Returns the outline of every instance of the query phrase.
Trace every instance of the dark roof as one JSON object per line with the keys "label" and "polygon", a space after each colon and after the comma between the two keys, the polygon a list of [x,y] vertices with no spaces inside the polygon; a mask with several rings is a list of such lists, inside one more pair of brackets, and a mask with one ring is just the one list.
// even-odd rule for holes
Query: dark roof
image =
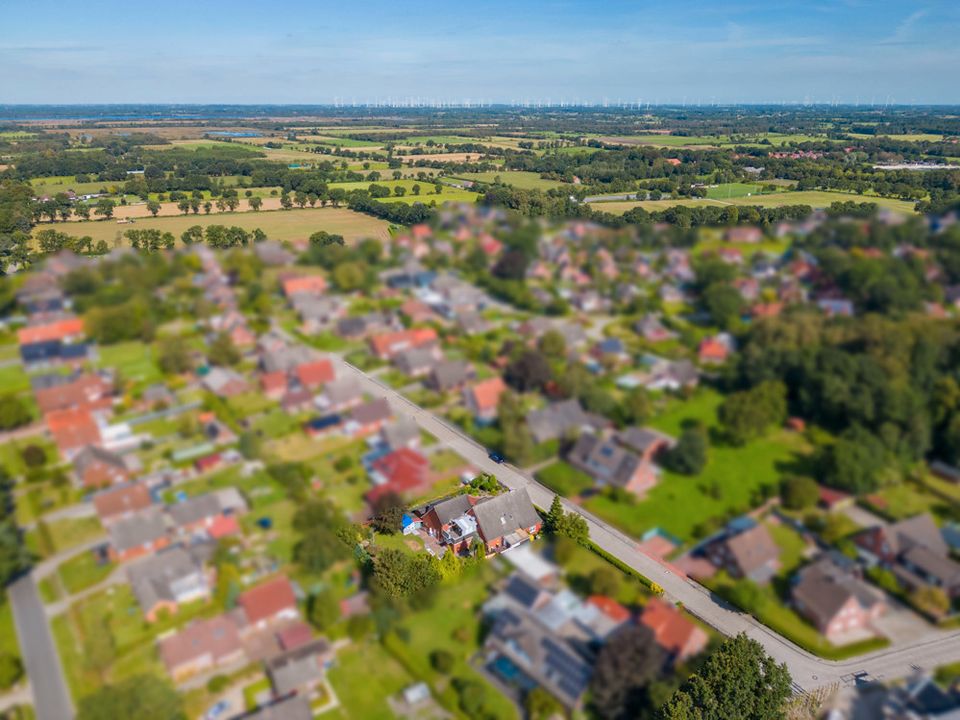
{"label": "dark roof", "polygon": [[577,399],[573,398],[551,404],[544,408],[531,411],[527,416],[527,424],[536,442],[540,443],[559,438],[571,430],[576,429],[588,424],[588,417]]}
{"label": "dark roof", "polygon": [[350,418],[360,424],[364,425],[389,419],[392,414],[388,401],[384,398],[378,398],[357,406],[350,411]]}
{"label": "dark roof", "polygon": [[111,543],[119,553],[158,539],[166,534],[166,528],[163,517],[159,508],[151,507],[128,518],[120,520],[110,528]]}
{"label": "dark roof", "polygon": [[222,510],[217,494],[210,493],[197,496],[169,506],[168,513],[176,525],[182,526],[194,523],[204,519],[213,517],[220,514]]}
{"label": "dark roof", "polygon": [[525,529],[540,524],[541,520],[525,488],[521,488],[478,502],[474,507],[473,511],[483,538],[488,542],[510,534],[519,529]]}
{"label": "dark roof", "polygon": [[884,602],[882,596],[846,569],[836,564],[831,556],[823,556],[800,571],[792,592],[793,596],[805,613],[812,616],[816,622],[825,625],[848,603],[854,597],[864,610],[868,610],[878,603]]}
{"label": "dark roof", "polygon": [[330,644],[324,639],[320,638],[300,647],[277,656],[267,661],[266,668],[276,695],[281,696],[315,684],[323,678],[323,664],[325,657],[330,651]]}
{"label": "dark roof", "polygon": [[472,368],[468,362],[457,360],[443,360],[434,366],[431,372],[431,384],[438,390],[446,390],[457,386],[467,381],[472,375]]}
{"label": "dark roof", "polygon": [[516,573],[510,577],[506,586],[503,591],[505,595],[509,597],[521,606],[528,608],[533,608],[541,594],[541,589],[530,579],[520,573]]}
{"label": "dark roof", "polygon": [[588,474],[597,481],[622,487],[627,485],[642,461],[639,456],[614,443],[612,439],[606,438],[590,433],[582,433],[568,455],[568,460],[578,468]]}
{"label": "dark roof", "polygon": [[662,442],[666,442],[667,447],[672,447],[676,441],[670,436],[652,428],[631,426],[621,431],[617,434],[617,441],[622,445],[642,454],[656,444]]}
{"label": "dark roof", "polygon": [[88,445],[74,458],[73,463],[77,471],[81,476],[95,463],[102,463],[123,470],[128,470],[122,458],[118,455],[103,449],[97,446]]}
{"label": "dark roof", "polygon": [[468,495],[458,495],[441,501],[440,501],[428,509],[435,512],[441,525],[445,525],[454,519],[461,516],[471,509],[472,505]]}

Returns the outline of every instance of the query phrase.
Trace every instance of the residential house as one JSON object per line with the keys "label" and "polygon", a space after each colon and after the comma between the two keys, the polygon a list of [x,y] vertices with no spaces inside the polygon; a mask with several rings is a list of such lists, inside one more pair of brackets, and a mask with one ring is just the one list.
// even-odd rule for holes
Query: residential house
{"label": "residential house", "polygon": [[533,505],[525,488],[521,488],[481,500],[473,507],[473,514],[477,521],[477,529],[488,553],[503,551],[520,544],[539,533],[542,527],[542,520]]}
{"label": "residential house", "polygon": [[273,240],[267,240],[254,244],[253,250],[256,255],[265,265],[272,266],[283,266],[292,265],[295,259],[294,254],[288,251],[280,242]]}
{"label": "residential house", "polygon": [[303,276],[298,276],[286,277],[281,280],[281,286],[285,297],[290,299],[298,295],[323,295],[326,291],[327,287],[327,283],[324,277],[320,275],[307,275]]}
{"label": "residential house", "polygon": [[333,330],[342,319],[346,311],[346,307],[342,299],[338,296],[320,296],[299,294],[293,297],[291,303],[301,322],[301,331],[309,335]]}
{"label": "residential house", "polygon": [[344,318],[337,323],[337,334],[346,339],[362,339],[374,334],[387,332],[393,326],[390,319],[385,313],[374,312],[363,315]]}
{"label": "residential house", "polygon": [[159,508],[151,507],[117,521],[109,527],[110,544],[109,555],[114,562],[122,562],[161,550],[170,544],[164,517]]}
{"label": "residential house", "polygon": [[407,416],[401,416],[394,421],[384,424],[380,431],[382,444],[391,450],[395,450],[405,447],[416,450],[421,446],[422,441],[421,432],[418,424],[412,419]]}
{"label": "residential house", "polygon": [[210,597],[210,586],[201,558],[191,551],[175,545],[127,568],[127,578],[147,621],[154,623],[162,613],[174,614],[182,604]]}
{"label": "residential house", "polygon": [[246,658],[235,618],[231,613],[208,619],[196,620],[175,634],[161,638],[158,642],[159,654],[172,680],[177,683],[193,676],[238,664]]}
{"label": "residential house", "polygon": [[392,362],[398,371],[409,377],[421,377],[430,373],[443,359],[443,353],[439,346],[433,344],[419,347],[413,347],[393,355]]}
{"label": "residential house", "polygon": [[281,575],[241,593],[237,599],[237,606],[242,609],[247,624],[251,629],[261,630],[285,620],[296,620],[299,616],[294,590],[289,578]]}
{"label": "residential house", "polygon": [[93,415],[90,411],[84,408],[71,408],[47,413],[44,418],[48,429],[62,457],[67,460],[71,460],[78,455],[88,446],[101,444],[102,440],[100,428]]}
{"label": "residential house", "polygon": [[748,518],[742,518],[732,522],[723,535],[708,545],[706,549],[707,557],[716,567],[724,569],[734,578],[746,578],[758,583],[767,583],[780,568],[779,549],[766,527]]}
{"label": "residential house", "polygon": [[530,411],[526,418],[527,425],[535,442],[539,444],[553,440],[558,440],[570,434],[579,434],[582,430],[594,428],[602,428],[609,424],[607,420],[585,412],[577,399],[572,398],[564,401],[552,403],[544,408]]}
{"label": "residential house", "polygon": [[99,374],[85,373],[67,378],[66,381],[48,385],[35,389],[35,399],[40,412],[44,413],[73,408],[83,408],[91,410],[109,409],[113,404],[113,384],[111,380]]}
{"label": "residential house", "polygon": [[123,457],[94,445],[89,445],[82,449],[73,459],[74,472],[80,485],[86,488],[101,488],[126,482],[130,479],[130,473]]}
{"label": "residential house", "polygon": [[213,493],[206,493],[167,506],[167,513],[174,528],[182,534],[191,536],[203,532],[214,524],[217,519],[223,515],[218,496]]}
{"label": "residential house", "polygon": [[294,375],[301,386],[309,390],[314,391],[326,384],[334,380],[335,376],[333,365],[329,360],[324,359],[301,364],[294,369]]}
{"label": "residential house", "polygon": [[419,347],[437,342],[437,332],[431,328],[415,328],[417,329],[402,330],[383,333],[370,337],[369,342],[371,350],[376,357],[383,360],[390,360],[398,354],[412,348]]}
{"label": "residential house", "polygon": [[314,394],[309,389],[301,387],[296,389],[291,389],[286,392],[280,400],[281,408],[287,415],[297,415],[306,412],[311,409],[314,403]]}
{"label": "residential house", "polygon": [[288,376],[286,372],[281,370],[265,373],[260,376],[260,382],[262,394],[271,399],[277,401],[281,400],[287,392],[288,386]]}
{"label": "residential house", "polygon": [[749,243],[753,244],[758,243],[763,239],[763,232],[760,228],[751,226],[730,227],[724,234],[724,238],[727,242],[738,243]]}
{"label": "residential house", "polygon": [[469,362],[461,360],[442,360],[433,367],[424,383],[429,388],[442,393],[461,389],[471,380],[475,377],[475,370]]}
{"label": "residential house", "polygon": [[151,506],[153,501],[149,488],[143,483],[132,483],[115,487],[96,493],[93,497],[93,503],[101,523],[105,525],[132,515]]}
{"label": "residential house", "polygon": [[237,372],[229,368],[213,367],[201,378],[201,384],[204,389],[222,398],[232,397],[247,392],[248,384],[245,378]]}
{"label": "residential house", "polygon": [[702,652],[706,647],[709,640],[707,633],[687,617],[683,615],[677,607],[659,598],[654,597],[647,602],[639,618],[639,623],[652,630],[656,643],[666,652],[671,663],[682,663]]}
{"label": "residential house", "polygon": [[378,398],[363,403],[351,409],[348,414],[348,419],[345,427],[346,431],[355,437],[367,436],[379,432],[384,425],[392,416],[392,411],[386,398]]}
{"label": "residential house", "polygon": [[496,376],[476,383],[463,390],[464,403],[477,422],[488,424],[496,420],[498,413],[498,406],[501,394],[506,390],[506,386],[501,376]]}
{"label": "residential house", "polygon": [[657,483],[659,471],[656,466],[615,441],[614,437],[585,432],[580,435],[567,455],[567,461],[574,467],[589,475],[598,485],[620,488],[641,497]]}
{"label": "residential house", "polygon": [[865,629],[885,612],[886,604],[881,593],[864,582],[858,577],[850,560],[844,557],[838,559],[832,554],[826,554],[798,572],[792,583],[791,595],[794,607],[805,617],[829,640],[834,641],[848,632]]}
{"label": "residential house", "polygon": [[734,339],[727,333],[721,333],[714,336],[704,338],[700,343],[698,347],[698,358],[701,363],[706,364],[722,364],[727,360],[734,349]]}
{"label": "residential house", "polygon": [[890,569],[901,583],[911,590],[929,586],[941,588],[951,600],[960,597],[960,563],[950,558],[950,549],[930,514],[924,513],[889,525],[870,528],[856,535],[853,540],[861,557],[870,565],[879,564]]}
{"label": "residential house", "polygon": [[433,479],[428,459],[417,451],[404,447],[389,453],[373,461],[370,468],[370,475],[375,487],[368,492],[366,497],[371,504],[383,495],[391,492],[400,495],[424,491],[428,488]]}
{"label": "residential house", "polygon": [[646,371],[639,374],[640,384],[650,390],[663,390],[676,391],[690,387],[695,387],[699,381],[699,372],[690,360],[685,359],[674,361],[647,355],[640,360]]}
{"label": "residential house", "polygon": [[285,652],[266,661],[265,666],[266,673],[270,681],[275,697],[281,697],[295,693],[304,696],[309,696],[313,689],[323,681],[325,665],[332,660],[334,652],[330,644],[324,639],[320,638],[298,648]]}
{"label": "residential house", "polygon": [[466,495],[458,495],[427,505],[416,513],[420,519],[426,532],[455,553],[459,553],[469,550],[477,534],[477,521],[472,512],[476,499]]}
{"label": "residential house", "polygon": [[331,412],[343,412],[363,402],[363,395],[359,384],[351,378],[342,378],[328,383],[319,397],[315,401],[318,407]]}

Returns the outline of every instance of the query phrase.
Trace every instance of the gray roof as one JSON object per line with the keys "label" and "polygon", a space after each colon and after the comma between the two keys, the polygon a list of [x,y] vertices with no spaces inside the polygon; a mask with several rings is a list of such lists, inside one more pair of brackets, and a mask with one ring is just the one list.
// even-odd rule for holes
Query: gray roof
{"label": "gray roof", "polygon": [[86,446],[73,460],[74,466],[79,474],[83,475],[90,466],[97,462],[103,463],[123,470],[127,470],[126,464],[121,456],[96,446]]}
{"label": "gray roof", "polygon": [[473,511],[483,538],[488,542],[510,534],[519,529],[525,529],[538,525],[541,521],[540,517],[533,505],[525,488],[521,488],[478,502],[474,507]]}
{"label": "gray roof", "polygon": [[468,362],[460,360],[443,360],[433,367],[430,377],[430,384],[436,389],[442,391],[451,389],[467,381],[472,375],[472,367]]}
{"label": "gray roof", "polygon": [[541,443],[551,440],[560,438],[568,432],[582,427],[589,424],[589,419],[577,399],[573,398],[551,404],[544,408],[530,411],[526,418],[528,427],[537,443]]}
{"label": "gray roof", "polygon": [[343,306],[342,300],[336,296],[317,296],[304,294],[293,295],[292,304],[303,320],[316,320],[331,321],[339,313]]}
{"label": "gray roof", "polygon": [[442,360],[442,354],[438,353],[434,344],[430,343],[429,344],[408,349],[396,354],[393,358],[393,362],[397,369],[406,374],[411,374],[424,368],[435,368]]}
{"label": "gray roof", "polygon": [[264,352],[261,359],[261,364],[265,372],[273,372],[278,371],[289,372],[299,365],[316,360],[314,351],[302,345],[288,345],[276,350]]}
{"label": "gray roof", "polygon": [[889,526],[886,534],[894,552],[901,552],[918,545],[923,546],[942,556],[948,556],[949,549],[933,519],[929,513],[924,513],[898,522]]}
{"label": "gray roof", "polygon": [[243,716],[243,720],[312,720],[313,712],[306,697],[299,695],[293,695],[268,706],[260,708],[251,714]]}
{"label": "gray roof", "polygon": [[420,436],[420,429],[416,422],[407,416],[401,416],[397,420],[386,425],[381,429],[381,434],[385,443],[392,449],[397,449],[407,445]]}
{"label": "gray roof", "polygon": [[359,384],[351,378],[340,378],[329,383],[325,386],[323,395],[330,403],[335,405],[354,400],[362,396],[362,394]]}
{"label": "gray roof", "polygon": [[906,551],[901,557],[901,563],[916,575],[943,588],[949,592],[956,588],[960,588],[960,564],[945,555],[938,554],[926,546],[917,545]]}
{"label": "gray roof", "polygon": [[120,552],[154,541],[166,534],[166,527],[163,516],[159,508],[151,507],[140,512],[128,518],[121,519],[111,526],[109,531],[113,547]]}
{"label": "gray roof", "polygon": [[127,569],[127,577],[133,591],[142,609],[147,612],[156,606],[159,602],[176,601],[181,594],[205,584],[202,567],[191,553],[180,547],[174,547],[149,557]]}
{"label": "gray roof", "polygon": [[471,509],[472,505],[467,495],[458,495],[438,502],[430,507],[436,514],[441,525],[445,525],[454,519],[463,515]]}
{"label": "gray roof", "polygon": [[168,513],[175,525],[180,526],[191,524],[207,518],[221,514],[222,510],[218,496],[212,493],[193,497],[169,506]]}
{"label": "gray roof", "polygon": [[590,433],[582,433],[568,455],[568,459],[572,464],[598,481],[607,484],[623,487],[627,485],[642,461],[639,456],[619,445],[615,444],[613,440]]}
{"label": "gray roof", "polygon": [[266,671],[269,676],[276,695],[282,696],[300,689],[312,686],[323,679],[323,663],[330,650],[330,645],[322,638],[313,641],[305,645],[272,658],[266,664]]}
{"label": "gray roof", "polygon": [[361,404],[352,409],[350,413],[350,418],[360,424],[365,425],[372,423],[389,419],[392,414],[388,401],[384,398],[379,398]]}
{"label": "gray roof", "polygon": [[267,240],[254,244],[254,251],[261,261],[269,265],[285,265],[292,264],[295,258],[293,254],[286,250],[280,242],[273,240]]}
{"label": "gray roof", "polygon": [[792,592],[793,598],[801,610],[818,624],[824,627],[851,598],[855,598],[864,610],[868,610],[878,603],[884,602],[882,595],[847,570],[836,564],[831,557],[823,556],[800,571]]}
{"label": "gray roof", "polygon": [[640,428],[635,426],[631,426],[621,431],[617,434],[617,440],[620,444],[637,452],[643,454],[651,447],[657,443],[665,441],[668,447],[672,447],[676,442],[674,438],[664,433],[648,427]]}
{"label": "gray roof", "polygon": [[212,367],[208,373],[202,378],[201,383],[204,387],[214,393],[218,393],[232,381],[246,382],[240,374],[233,370],[227,368],[217,367]]}

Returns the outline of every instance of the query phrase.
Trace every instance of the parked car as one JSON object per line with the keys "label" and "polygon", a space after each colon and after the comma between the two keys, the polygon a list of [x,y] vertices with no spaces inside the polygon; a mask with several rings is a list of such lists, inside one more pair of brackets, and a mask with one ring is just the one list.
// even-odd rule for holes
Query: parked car
{"label": "parked car", "polygon": [[488,456],[491,460],[498,464],[502,464],[505,460],[504,456],[497,452],[490,452]]}

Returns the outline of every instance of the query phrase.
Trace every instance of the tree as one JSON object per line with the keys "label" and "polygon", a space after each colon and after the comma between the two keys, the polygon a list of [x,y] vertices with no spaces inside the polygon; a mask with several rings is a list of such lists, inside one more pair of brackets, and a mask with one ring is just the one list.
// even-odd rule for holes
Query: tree
{"label": "tree", "polygon": [[544,355],[553,360],[558,360],[563,358],[566,354],[566,342],[564,336],[557,330],[551,329],[544,333],[540,338],[538,342],[538,348]]}
{"label": "tree", "polygon": [[155,675],[139,675],[128,678],[113,685],[105,685],[80,700],[76,720],[116,720],[120,718],[137,718],[137,720],[186,720],[181,698],[169,684]]}
{"label": "tree", "polygon": [[947,613],[950,609],[951,604],[950,599],[942,588],[937,587],[930,585],[922,585],[912,592],[910,596],[911,602],[917,607],[935,616],[941,616]]}
{"label": "tree", "polygon": [[258,196],[253,196],[248,199],[249,208],[254,211],[259,211],[262,206],[262,199]]}
{"label": "tree", "polygon": [[620,575],[616,570],[611,567],[605,566],[596,567],[590,574],[589,579],[590,590],[592,594],[612,597],[618,594],[620,587]]}
{"label": "tree", "polygon": [[401,497],[396,492],[388,492],[378,496],[372,506],[373,514],[372,525],[376,531],[386,534],[394,534],[401,531],[402,516],[406,511],[406,506]]}
{"label": "tree", "polygon": [[115,205],[114,201],[108,198],[100,198],[97,202],[94,209],[94,214],[101,215],[106,219],[110,219],[113,215]]}
{"label": "tree", "polygon": [[10,430],[27,424],[32,420],[30,410],[18,396],[11,394],[0,396],[0,430]]}
{"label": "tree", "polygon": [[171,336],[160,340],[158,354],[158,365],[165,374],[180,374],[188,372],[191,368],[190,355],[189,349],[183,338],[176,336]]}
{"label": "tree", "polygon": [[564,515],[564,511],[561,500],[559,495],[554,495],[551,505],[544,521],[544,529],[548,532],[556,532],[560,525]]}
{"label": "tree", "polygon": [[24,464],[29,468],[36,468],[45,465],[47,461],[47,456],[45,451],[42,447],[32,444],[25,447],[21,453]]}
{"label": "tree", "polygon": [[524,699],[524,708],[526,712],[526,717],[530,720],[546,720],[563,715],[563,709],[560,703],[551,695],[541,687],[537,686],[528,692]]}
{"label": "tree", "polygon": [[317,231],[309,236],[309,241],[311,245],[322,247],[334,245],[341,246],[341,247],[345,246],[345,240],[342,235],[336,234],[332,234],[326,231]]}
{"label": "tree", "polygon": [[438,672],[445,675],[449,674],[452,670],[454,665],[454,656],[448,651],[440,649],[430,653],[430,662],[432,667]]}
{"label": "tree", "polygon": [[589,526],[585,518],[578,513],[574,512],[569,512],[564,515],[557,526],[555,532],[560,535],[571,539],[579,543],[584,544],[589,541]]}
{"label": "tree", "polygon": [[842,433],[835,442],[821,448],[816,459],[825,484],[858,495],[874,491],[879,486],[881,473],[886,469],[888,453],[884,445],[875,435],[859,425],[855,425]]}
{"label": "tree", "polygon": [[324,526],[316,526],[307,530],[295,548],[294,553],[295,560],[309,573],[318,574],[323,573],[335,563],[349,557],[348,547],[328,528]]}
{"label": "tree", "polygon": [[324,590],[309,597],[308,616],[312,625],[320,631],[327,631],[339,620],[340,614],[339,602],[335,594],[329,590]]}
{"label": "tree", "polygon": [[622,419],[625,424],[629,424],[642,425],[649,419],[652,413],[652,404],[647,390],[643,386],[639,386],[629,391],[622,401],[620,407],[620,411]]}
{"label": "tree", "polygon": [[593,677],[590,684],[593,709],[602,720],[632,720],[645,714],[650,705],[647,693],[648,686],[659,674],[665,659],[662,651],[655,641],[651,630],[641,625],[633,625],[624,628],[613,635],[601,649],[596,660]]}
{"label": "tree", "polygon": [[424,554],[411,555],[398,549],[386,548],[378,551],[373,559],[375,586],[389,597],[396,599],[408,598],[434,585],[439,580],[428,555]]}
{"label": "tree", "polygon": [[7,652],[0,652],[0,688],[5,689],[11,688],[14,685],[23,677],[23,667],[19,658],[14,654]]}
{"label": "tree", "polygon": [[525,253],[519,250],[509,250],[503,253],[492,269],[492,275],[503,280],[524,280],[526,276],[526,272],[529,265],[529,259]]}
{"label": "tree", "polygon": [[188,228],[181,235],[181,242],[185,245],[189,245],[202,243],[204,238],[204,231],[202,226],[196,225]]}
{"label": "tree", "polygon": [[82,202],[78,202],[74,207],[74,212],[76,216],[84,220],[88,220],[90,216],[91,212],[90,206],[87,204]]}
{"label": "tree", "polygon": [[782,480],[780,494],[784,507],[793,510],[801,510],[813,507],[819,499],[819,485],[811,478],[800,476],[790,476]]}
{"label": "tree", "polygon": [[207,352],[207,356],[210,363],[221,366],[231,366],[236,364],[240,361],[241,356],[239,351],[234,344],[230,336],[225,332],[221,332],[216,335],[214,339],[210,344]]}
{"label": "tree", "polygon": [[771,426],[782,424],[787,416],[787,390],[784,383],[777,381],[765,381],[750,389],[729,395],[718,409],[718,419],[728,439],[735,445],[741,445],[760,436]]}
{"label": "tree", "polygon": [[761,645],[742,634],[724,642],[707,659],[702,669],[689,677],[680,689],[676,691],[660,713],[663,720],[727,720],[732,717],[741,720],[779,720],[785,717],[784,706],[791,693],[791,679],[785,664],[778,665],[766,653]]}
{"label": "tree", "polygon": [[528,392],[541,389],[553,377],[548,360],[542,352],[534,350],[529,350],[524,352],[507,366],[505,373],[505,381],[520,392]]}
{"label": "tree", "polygon": [[159,202],[151,200],[147,202],[146,207],[149,212],[155,217],[156,217],[160,210],[162,206]]}
{"label": "tree", "polygon": [[344,292],[351,292],[362,288],[366,282],[366,272],[363,265],[358,262],[349,261],[341,263],[334,268],[332,275],[334,282],[338,289]]}
{"label": "tree", "polygon": [[714,283],[707,288],[703,295],[703,302],[706,309],[717,326],[726,330],[730,329],[739,319],[743,309],[743,299],[739,291],[725,283]]}
{"label": "tree", "polygon": [[182,198],[177,205],[178,210],[185,215],[189,214],[190,208],[190,200],[187,198]]}
{"label": "tree", "polygon": [[667,467],[675,472],[688,475],[697,475],[702,471],[707,461],[708,439],[705,431],[700,425],[693,425],[683,430],[679,437],[676,445],[665,453],[664,462]]}

